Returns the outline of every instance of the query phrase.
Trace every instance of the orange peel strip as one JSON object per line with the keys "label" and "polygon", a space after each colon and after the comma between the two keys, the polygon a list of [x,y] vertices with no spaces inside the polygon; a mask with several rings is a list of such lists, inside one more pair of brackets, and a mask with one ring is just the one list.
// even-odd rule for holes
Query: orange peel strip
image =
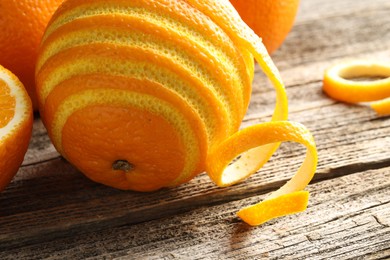
{"label": "orange peel strip", "polygon": [[309,192],[305,191],[299,191],[287,194],[271,199],[264,200],[264,201],[255,205],[241,209],[237,214],[237,215],[247,223],[252,226],[256,226],[264,223],[274,218],[284,216],[289,214],[298,213],[306,210],[308,204],[309,196]]}
{"label": "orange peel strip", "polygon": [[[237,179],[237,176],[246,176],[247,172],[252,170],[252,166],[256,164],[257,157],[251,155],[251,151],[262,146],[274,143],[289,141],[293,141],[305,145],[307,150],[305,159],[295,175],[284,185],[276,191],[272,193],[263,201],[247,208],[243,209],[237,213],[244,221],[251,225],[259,225],[270,219],[288,214],[292,214],[305,209],[307,205],[307,199],[303,198],[301,193],[295,195],[295,192],[303,190],[311,180],[315,174],[318,159],[317,152],[314,140],[308,129],[301,124],[296,122],[286,121],[272,121],[248,127],[236,133],[215,147],[210,151],[206,165],[206,170],[213,181],[219,186],[229,186],[232,179]],[[232,163],[231,162],[239,156],[237,160]],[[286,206],[287,202],[291,204]]]}
{"label": "orange peel strip", "polygon": [[[331,98],[348,103],[369,102],[378,101],[371,103],[371,107],[379,114],[387,115],[390,114],[390,101],[386,99],[390,97],[390,63],[371,61],[357,60],[355,61],[343,62],[332,66],[325,71],[323,82],[323,89]],[[352,79],[361,77],[378,77],[381,79],[375,80],[366,80],[358,81]]]}
{"label": "orange peel strip", "polygon": [[[186,0],[198,9],[210,17],[240,45],[249,51],[254,57],[261,68],[273,85],[276,92],[276,102],[274,111],[272,117],[273,121],[288,119],[288,100],[283,81],[277,68],[273,62],[260,38],[244,22],[229,1],[225,0]],[[244,173],[237,174],[235,178],[231,178],[231,182],[226,184],[226,186],[235,184],[248,177],[262,167],[279,147],[279,143],[275,143],[256,148],[256,151],[251,151],[252,155],[257,157],[257,161],[252,161],[251,169]]]}
{"label": "orange peel strip", "polygon": [[382,115],[390,115],[390,98],[386,98],[388,99],[379,100],[381,101],[372,102],[370,105],[373,110],[376,111],[377,114]]}
{"label": "orange peel strip", "polygon": [[[261,40],[240,18],[237,12],[227,1],[207,0],[187,0],[201,11],[207,14],[222,28],[231,35],[238,44],[250,51],[275,88],[276,94],[276,103],[271,122],[263,123],[246,128],[233,135],[221,143],[214,146],[209,153],[206,163],[206,171],[214,182],[219,186],[229,186],[241,181],[254,173],[266,163],[279,146],[281,141],[294,141],[304,144],[308,149],[305,160],[298,171],[291,180],[274,193],[266,200],[248,208],[242,210],[237,214],[250,225],[258,225],[269,219],[283,215],[297,212],[297,209],[305,209],[307,205],[308,195],[303,200],[301,195],[296,196],[295,192],[303,190],[310,181],[315,173],[317,162],[317,153],[314,141],[308,130],[300,124],[286,121],[288,117],[288,102],[286,92],[278,70],[274,64]],[[294,207],[285,207],[286,199],[294,201]],[[239,154],[241,158],[229,165]],[[257,212],[261,209],[262,213]]]}

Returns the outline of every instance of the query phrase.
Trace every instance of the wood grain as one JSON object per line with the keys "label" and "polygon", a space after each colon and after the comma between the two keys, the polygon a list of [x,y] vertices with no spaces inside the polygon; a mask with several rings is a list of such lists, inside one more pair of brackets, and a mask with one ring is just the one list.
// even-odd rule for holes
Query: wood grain
{"label": "wood grain", "polygon": [[55,240],[23,247],[23,251],[19,247],[0,253],[2,259],[8,255],[19,258],[47,257],[60,258],[64,255],[72,259],[98,256],[110,258],[130,256],[134,259],[169,259],[173,258],[188,259],[213,259],[220,258],[254,259],[265,257],[272,259],[291,258],[308,259],[319,258],[326,259],[335,258],[340,259],[357,258],[371,252],[373,258],[389,255],[390,245],[390,166],[379,170],[371,170],[315,183],[308,188],[312,196],[309,208],[306,212],[271,221],[260,227],[251,228],[239,221],[235,214],[238,208],[260,201],[265,196],[256,196],[215,206],[200,207],[195,210],[143,223],[112,228],[59,238]]}
{"label": "wood grain", "polygon": [[[22,167],[12,182],[0,196],[0,259],[74,259],[97,258],[166,259],[261,259],[385,259],[390,257],[390,118],[377,116],[366,104],[353,105],[337,102],[328,98],[321,90],[323,72],[329,66],[340,61],[359,58],[390,61],[390,0],[302,0],[296,23],[284,44],[273,56],[285,82],[290,102],[290,119],[305,124],[315,137],[319,154],[319,164],[315,178],[309,188],[311,195],[309,209],[303,213],[278,219],[256,228],[249,228],[234,215],[239,208],[261,200],[269,192],[280,186],[291,177],[302,161],[305,151],[303,147],[293,143],[285,143],[259,173],[240,184],[222,189],[215,186],[205,173],[190,182],[173,189],[166,189],[151,193],[143,193],[119,191],[90,181],[63,159],[54,149],[39,118],[34,121],[34,135]],[[274,90],[257,66],[252,99],[242,127],[270,120],[274,105]]]}

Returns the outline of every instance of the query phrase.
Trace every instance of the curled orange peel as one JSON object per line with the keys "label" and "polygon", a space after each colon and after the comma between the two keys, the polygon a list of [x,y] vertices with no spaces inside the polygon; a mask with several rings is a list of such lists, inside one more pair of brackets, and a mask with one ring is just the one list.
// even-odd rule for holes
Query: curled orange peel
{"label": "curled orange peel", "polygon": [[[239,211],[238,215],[242,220],[251,225],[259,225],[273,218],[302,211],[308,206],[308,193],[302,191],[311,180],[315,172],[317,164],[317,153],[315,143],[311,134],[304,126],[298,123],[286,121],[288,117],[288,102],[286,92],[278,70],[274,64],[261,40],[240,18],[236,11],[230,4],[215,0],[187,0],[201,11],[205,13],[230,35],[240,45],[247,49],[253,56],[273,85],[276,92],[276,103],[271,122],[263,123],[246,128],[238,132],[227,139],[211,148],[206,163],[206,171],[212,180],[219,186],[223,187],[232,185],[247,178],[261,168],[269,159],[283,141],[294,141],[307,146],[306,158],[298,171],[289,182],[273,193],[264,201]],[[241,157],[230,164],[237,156]]]}
{"label": "curled orange peel", "polygon": [[[358,60],[354,61],[344,62],[332,66],[325,71],[323,82],[323,91],[332,98],[341,101],[349,103],[371,102],[370,106],[380,115],[390,115],[390,63],[366,61],[362,60]],[[353,80],[357,78],[378,78],[380,79],[368,80]]]}
{"label": "curled orange peel", "polygon": [[217,185],[222,187],[231,185],[242,180],[257,171],[256,164],[258,157],[263,152],[257,148],[274,143],[289,141],[293,141],[304,145],[307,149],[306,156],[304,161],[294,176],[284,185],[276,191],[272,193],[263,201],[259,203],[243,209],[238,212],[238,216],[250,225],[259,225],[273,218],[302,211],[307,208],[308,200],[308,193],[298,193],[304,189],[314,176],[318,159],[317,152],[314,140],[308,129],[299,123],[288,121],[272,121],[247,127],[233,135],[212,149],[209,154],[206,169],[210,177]]}

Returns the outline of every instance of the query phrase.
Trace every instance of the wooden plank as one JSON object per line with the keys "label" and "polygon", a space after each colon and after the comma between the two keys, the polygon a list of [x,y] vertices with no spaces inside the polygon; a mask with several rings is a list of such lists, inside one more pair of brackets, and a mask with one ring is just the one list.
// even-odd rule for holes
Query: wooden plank
{"label": "wooden plank", "polygon": [[[390,6],[390,2],[386,0],[373,0],[369,1],[363,0],[329,0],[325,1],[319,0],[301,0],[298,14],[296,19],[295,24],[310,23],[314,20],[329,20],[331,21],[333,17],[342,15],[349,16],[352,14],[359,15],[363,13],[370,13],[372,9],[388,9]],[[333,25],[337,27],[337,24]]]}
{"label": "wooden plank", "polygon": [[[304,149],[294,144],[284,144],[262,171],[245,182],[226,189],[219,189],[203,174],[189,183],[176,188],[148,194],[118,191],[89,181],[60,157],[51,144],[40,121],[34,122],[34,136],[22,168],[12,183],[0,196],[0,258],[52,258],[117,257],[134,255],[134,258],[217,258],[221,256],[235,258],[330,258],[343,259],[363,257],[369,259],[390,257],[389,205],[390,123],[389,117],[379,117],[365,105],[349,105],[335,102],[322,93],[321,82],[324,69],[337,61],[353,58],[370,58],[389,61],[390,52],[390,0],[329,0],[303,0],[295,27],[284,44],[273,56],[286,84],[290,103],[291,119],[305,124],[316,138],[320,160],[315,184],[309,187],[313,193],[309,210],[304,213],[274,221],[259,228],[249,228],[235,217],[234,213],[238,208],[259,200],[268,192],[283,184],[303,160]],[[268,120],[273,112],[274,94],[272,87],[257,67],[252,99],[243,127]]]}
{"label": "wooden plank", "polygon": [[1,251],[0,258],[5,259],[10,256],[18,258],[40,258],[49,257],[53,259],[60,258],[65,255],[70,258],[75,259],[90,257],[110,258],[119,257],[138,259],[217,259],[221,258],[250,259],[265,257],[272,259],[344,259],[364,257],[371,253],[371,258],[390,257],[390,167],[378,170],[371,170],[320,182],[310,185],[311,198],[308,210],[299,214],[277,219],[258,227],[251,228],[239,221],[235,214],[238,208],[263,200],[263,195],[209,207],[201,207],[193,211],[135,225],[130,225],[65,237],[42,243],[32,244],[21,249],[17,247]]}
{"label": "wooden plank", "polygon": [[[388,49],[389,33],[389,22],[390,2],[385,0],[376,0],[368,2],[364,0],[354,1],[347,0],[337,1],[304,0],[301,4],[301,9],[294,27],[281,48],[275,53],[274,58],[290,64],[294,61],[300,62],[314,62],[320,59],[356,55],[360,54],[362,51],[366,53],[373,51],[374,52],[380,49]],[[283,63],[278,66],[284,67]]]}

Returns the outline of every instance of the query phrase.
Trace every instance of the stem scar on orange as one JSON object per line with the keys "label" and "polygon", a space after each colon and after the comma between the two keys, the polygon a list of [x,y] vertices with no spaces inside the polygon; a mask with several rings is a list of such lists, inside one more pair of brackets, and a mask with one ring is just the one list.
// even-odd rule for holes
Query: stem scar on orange
{"label": "stem scar on orange", "polygon": [[16,76],[0,65],[0,191],[4,190],[4,189],[12,179],[17,172],[24,158],[31,136],[33,121],[32,105],[29,97],[21,82],[20,82]]}
{"label": "stem scar on orange", "polygon": [[36,59],[37,59],[39,45],[46,26],[51,16],[59,5],[64,1],[62,0],[46,0],[42,1],[32,0],[4,0],[0,2],[0,48],[1,52],[0,59],[0,64],[15,74],[23,84],[30,96],[33,102],[34,109],[38,108],[35,91],[35,80],[34,76]]}
{"label": "stem scar on orange", "polygon": [[270,54],[279,48],[292,28],[298,9],[300,0],[229,0],[249,27],[253,29],[256,34],[261,37],[264,44]]}
{"label": "stem scar on orange", "polygon": [[[301,169],[288,185],[275,194],[280,195],[302,190],[311,179],[315,171],[316,155],[315,145],[307,129],[287,121],[287,97],[281,78],[259,37],[248,28],[228,0],[88,0],[84,1],[66,0],[53,16],[43,37],[36,67],[37,92],[42,120],[55,147],[64,157],[92,180],[117,188],[141,191],[151,191],[184,183],[206,170],[214,181],[221,186],[230,185],[248,177],[259,169],[271,156],[286,135],[307,146],[309,153]],[[254,73],[254,57],[274,85],[277,94],[273,123],[250,128],[248,132],[238,131],[249,104]],[[254,159],[244,156],[242,164],[250,164],[249,170],[225,173],[226,164],[221,164],[217,155],[224,149],[229,158],[246,150],[230,150],[231,144],[249,135],[261,140],[262,135],[268,136],[268,142],[255,142],[260,146],[248,152]],[[306,207],[303,197],[294,209],[285,207],[284,213]],[[266,216],[277,216],[274,211]],[[276,135],[276,129],[284,134]],[[275,202],[290,201],[283,199]]]}

